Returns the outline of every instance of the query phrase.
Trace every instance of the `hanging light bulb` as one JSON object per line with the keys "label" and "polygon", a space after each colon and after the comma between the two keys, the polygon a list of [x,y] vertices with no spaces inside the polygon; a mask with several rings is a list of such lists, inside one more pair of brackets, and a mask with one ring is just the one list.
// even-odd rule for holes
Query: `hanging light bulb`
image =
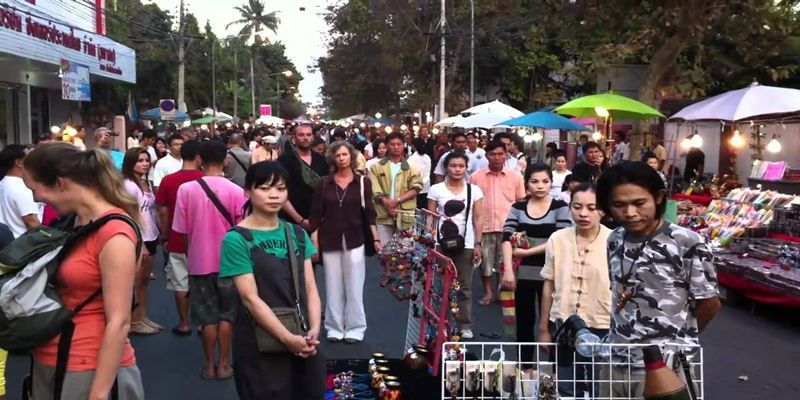
{"label": "hanging light bulb", "polygon": [[703,141],[701,136],[697,134],[694,134],[691,139],[691,146],[695,148],[699,148],[702,147]]}
{"label": "hanging light bulb", "polygon": [[690,137],[686,137],[681,141],[680,145],[683,150],[686,151],[690,150],[692,147],[692,140]]}
{"label": "hanging light bulb", "polygon": [[382,116],[383,115],[379,112],[378,111],[375,115],[376,120],[377,119],[380,119]]}
{"label": "hanging light bulb", "polygon": [[362,129],[366,128],[366,124],[363,122],[362,121],[359,125]]}
{"label": "hanging light bulb", "polygon": [[74,137],[77,133],[76,129],[71,126],[68,126],[64,129],[63,134],[72,137]]}
{"label": "hanging light bulb", "polygon": [[413,130],[416,134],[420,129],[420,127],[416,125],[413,126]]}
{"label": "hanging light bulb", "polygon": [[407,125],[403,124],[400,127],[401,131],[406,131],[408,129]]}
{"label": "hanging light bulb", "polygon": [[53,126],[51,126],[50,131],[51,133],[56,134],[60,133],[61,132],[61,128],[59,126],[55,125]]}
{"label": "hanging light bulb", "polygon": [[732,136],[729,141],[730,146],[734,148],[739,149],[743,148],[745,144],[745,141],[740,132],[738,129],[734,131]]}
{"label": "hanging light bulb", "polygon": [[228,128],[231,128],[232,127],[232,123],[230,122],[228,122],[224,125]]}
{"label": "hanging light bulb", "polygon": [[543,136],[541,132],[537,131],[530,135],[532,138],[532,140],[537,142],[542,140],[543,138]]}
{"label": "hanging light bulb", "polygon": [[777,140],[777,136],[773,134],[773,138],[770,141],[766,146],[766,150],[771,153],[777,153],[781,151],[782,147],[781,143]]}
{"label": "hanging light bulb", "polygon": [[200,129],[204,131],[208,130],[208,125],[204,124],[202,124],[200,128],[202,128]]}
{"label": "hanging light bulb", "polygon": [[517,128],[517,134],[521,137],[526,137],[527,131],[527,129],[523,128]]}
{"label": "hanging light bulb", "polygon": [[602,139],[602,133],[599,131],[595,131],[594,133],[593,131],[592,137],[593,141],[597,142],[598,141]]}
{"label": "hanging light bulb", "polygon": [[379,122],[375,122],[374,125],[375,128],[379,128],[381,127],[381,123]]}
{"label": "hanging light bulb", "polygon": [[537,135],[535,134],[531,135],[525,135],[523,138],[523,142],[529,144],[535,141],[534,135]]}
{"label": "hanging light bulb", "polygon": [[606,118],[610,115],[608,110],[606,108],[597,106],[599,107],[597,107],[594,108],[595,112],[596,113],[598,117],[605,118]]}
{"label": "hanging light bulb", "polygon": [[439,134],[440,130],[437,128],[433,128],[432,133],[434,134],[432,135],[436,135]]}
{"label": "hanging light bulb", "polygon": [[357,135],[358,134],[360,133],[360,130],[357,128],[355,128],[354,131]]}
{"label": "hanging light bulb", "polygon": [[250,124],[245,122],[243,125],[244,130],[246,130],[250,128]]}
{"label": "hanging light bulb", "polygon": [[392,127],[387,125],[384,129],[384,130],[386,133],[387,134],[391,134],[393,130]]}

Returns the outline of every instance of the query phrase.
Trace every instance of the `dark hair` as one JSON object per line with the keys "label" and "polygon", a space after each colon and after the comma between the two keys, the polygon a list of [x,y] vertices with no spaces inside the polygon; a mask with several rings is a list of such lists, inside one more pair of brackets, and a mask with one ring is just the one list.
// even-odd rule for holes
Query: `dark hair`
{"label": "dark hair", "polygon": [[566,160],[567,155],[566,151],[565,151],[561,149],[557,149],[553,152],[552,156],[553,160],[557,159],[559,157],[564,157]]}
{"label": "dark hair", "polygon": [[506,151],[506,148],[504,144],[499,140],[492,139],[485,147],[485,152],[488,153],[496,149],[497,148],[503,148],[504,151]]}
{"label": "dark hair", "polygon": [[545,147],[549,149],[558,150],[558,145],[554,142],[548,142]]}
{"label": "dark hair", "polygon": [[526,187],[529,180],[531,176],[535,173],[540,172],[546,172],[551,181],[552,179],[552,171],[549,165],[542,163],[538,162],[528,166],[525,171],[524,176],[524,180]]}
{"label": "dark hair", "polygon": [[405,143],[405,138],[401,133],[397,132],[393,132],[393,133],[387,135],[385,139],[385,141],[388,147],[388,143],[393,140],[399,140],[404,143]]}
{"label": "dark hair", "polygon": [[[574,188],[571,192],[571,198],[570,205],[575,198],[575,194],[581,192],[588,192],[597,193],[597,188],[594,182],[582,182]],[[565,181],[566,183],[566,178]]]}
{"label": "dark hair", "polygon": [[340,128],[335,128],[332,133],[331,136],[331,138],[340,138],[343,140],[345,140],[347,136],[344,130]]}
{"label": "dark hair", "polygon": [[426,144],[424,139],[420,138],[414,138],[412,141],[412,145],[415,151],[419,153],[421,153],[424,151]]}
{"label": "dark hair", "polygon": [[646,163],[649,159],[658,159],[655,153],[648,151],[643,154],[641,158],[641,161]]}
{"label": "dark hair", "polygon": [[450,136],[450,140],[454,142],[456,138],[463,137],[466,139],[467,135],[462,131],[460,132],[459,131],[452,133]]}
{"label": "dark hair", "polygon": [[[272,161],[262,161],[252,165],[246,172],[244,190],[251,190],[265,184],[271,186],[281,183],[288,184],[288,173],[278,162]],[[247,200],[243,208],[245,216],[252,212],[252,204],[250,200]]]}
{"label": "dark hair", "polygon": [[505,138],[506,139],[512,140],[512,139],[511,135],[505,132],[502,132],[495,134],[492,139],[493,140],[500,141],[500,140]]}
{"label": "dark hair", "polygon": [[190,161],[194,160],[198,153],[200,145],[200,141],[196,140],[190,140],[185,142],[181,147],[180,153],[182,160],[186,161]]}
{"label": "dark hair", "polygon": [[129,149],[125,152],[121,171],[123,176],[127,179],[135,183],[141,187],[143,182],[147,182],[148,178],[149,170],[145,172],[143,176],[140,178],[136,176],[133,170],[139,159],[139,156],[143,154],[147,155],[148,160],[152,163],[150,155],[145,147],[134,147]]}
{"label": "dark hair", "polygon": [[320,137],[316,136],[315,137],[311,144],[311,147],[313,147],[317,146],[321,144],[326,144],[324,140]]}
{"label": "dark hair", "polygon": [[600,145],[596,142],[589,141],[582,145],[582,152],[585,153],[589,150],[593,148],[595,148],[601,151],[602,151]]}
{"label": "dark hair", "polygon": [[200,144],[198,151],[203,164],[208,165],[223,165],[227,156],[227,146],[220,140],[210,140],[204,141]]}
{"label": "dark hair", "polygon": [[178,140],[184,141],[182,140],[184,140],[182,136],[179,134],[173,134],[167,139],[167,143],[170,147],[171,146],[173,141]]}
{"label": "dark hair", "polygon": [[524,143],[523,138],[518,135],[512,135],[514,136],[510,136],[511,141],[515,146],[518,150],[522,151],[524,148]]}
{"label": "dark hair", "polygon": [[443,164],[442,164],[445,169],[447,168],[451,160],[455,159],[460,158],[464,160],[467,167],[469,166],[469,158],[466,154],[465,152],[459,151],[452,151],[448,153],[448,154],[444,159]]}
{"label": "dark hair", "polygon": [[377,157],[378,153],[378,149],[381,143],[382,144],[387,145],[384,139],[379,138],[374,140],[371,144],[373,153],[373,157]]}
{"label": "dark hair", "polygon": [[597,200],[600,207],[606,214],[610,214],[611,193],[615,187],[625,184],[630,184],[639,186],[646,190],[652,195],[655,201],[661,195],[662,201],[656,204],[656,213],[655,218],[661,218],[666,210],[666,199],[664,196],[665,187],[663,181],[655,170],[644,163],[640,161],[628,161],[613,165],[602,173],[597,182]]}
{"label": "dark hair", "polygon": [[0,179],[3,179],[10,170],[14,167],[14,163],[18,160],[25,159],[27,152],[27,147],[20,144],[9,144],[0,153]]}
{"label": "dark hair", "polygon": [[[564,180],[562,183],[562,192],[565,191],[569,190],[569,184],[573,182],[580,182],[579,179],[572,174],[570,174],[565,176]],[[595,190],[596,192],[596,188],[595,186]]]}
{"label": "dark hair", "polygon": [[144,139],[157,139],[158,137],[156,131],[153,129],[145,129],[142,134],[141,138]]}

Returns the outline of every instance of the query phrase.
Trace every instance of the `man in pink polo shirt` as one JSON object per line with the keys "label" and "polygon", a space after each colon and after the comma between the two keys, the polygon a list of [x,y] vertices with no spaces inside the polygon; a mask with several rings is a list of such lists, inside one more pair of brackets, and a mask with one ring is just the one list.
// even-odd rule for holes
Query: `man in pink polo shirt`
{"label": "man in pink polo shirt", "polygon": [[[200,375],[205,379],[227,379],[234,375],[229,359],[236,308],[237,294],[231,279],[219,279],[221,243],[228,230],[243,218],[243,207],[246,200],[243,189],[223,176],[227,149],[223,142],[216,140],[202,142],[198,151],[205,176],[197,180],[182,184],[178,190],[172,230],[180,234],[185,234],[187,241],[187,260],[189,279],[189,302],[190,318],[193,323],[202,327],[203,345],[205,363]],[[214,359],[217,344],[219,348],[219,361]]]}
{"label": "man in pink polo shirt", "polygon": [[470,183],[478,186],[484,194],[483,207],[482,267],[481,278],[484,290],[484,295],[478,303],[482,305],[489,305],[493,300],[494,296],[492,278],[502,260],[502,234],[505,221],[511,207],[514,202],[524,199],[526,195],[523,177],[517,172],[505,166],[507,158],[505,144],[495,139],[487,145],[485,150],[488,161],[488,166],[477,171],[470,177]]}

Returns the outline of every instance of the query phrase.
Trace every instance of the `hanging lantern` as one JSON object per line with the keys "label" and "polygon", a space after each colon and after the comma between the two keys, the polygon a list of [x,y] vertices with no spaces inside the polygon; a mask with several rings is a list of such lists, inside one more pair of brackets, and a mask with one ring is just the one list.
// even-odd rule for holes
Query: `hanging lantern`
{"label": "hanging lantern", "polygon": [[745,145],[745,141],[739,130],[738,129],[734,131],[732,136],[729,141],[730,146],[731,146],[736,149],[740,149],[744,147]]}
{"label": "hanging lantern", "polygon": [[781,143],[777,140],[777,136],[773,134],[773,138],[770,141],[766,146],[766,150],[771,153],[777,153],[781,151],[782,147]]}
{"label": "hanging lantern", "polygon": [[695,148],[699,148],[702,147],[703,141],[701,136],[697,134],[694,134],[691,138],[691,146]]}
{"label": "hanging lantern", "polygon": [[602,134],[600,131],[596,131],[592,133],[592,140],[596,142],[602,139]]}

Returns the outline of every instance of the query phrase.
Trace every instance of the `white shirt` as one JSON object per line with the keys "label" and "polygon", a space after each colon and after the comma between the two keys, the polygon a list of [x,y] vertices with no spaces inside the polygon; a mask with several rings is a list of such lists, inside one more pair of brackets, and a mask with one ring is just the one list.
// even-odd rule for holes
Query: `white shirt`
{"label": "white shirt", "polygon": [[0,222],[8,226],[15,238],[17,238],[28,230],[22,218],[22,217],[33,214],[38,216],[39,212],[39,206],[34,200],[32,191],[25,185],[22,178],[14,176],[7,176],[0,181]]}
{"label": "white shirt", "polygon": [[87,148],[83,140],[79,137],[75,136],[72,142],[75,147],[82,151],[86,151],[88,149]]}
{"label": "white shirt", "polygon": [[391,188],[390,199],[397,199],[396,192],[396,178],[399,174],[401,170],[402,162],[396,163],[389,161],[390,168]]}
{"label": "white shirt", "polygon": [[[460,213],[449,219],[458,227],[460,235],[464,235],[465,241],[465,248],[470,249],[474,248],[474,229],[473,225],[474,207],[474,203],[483,198],[483,194],[480,188],[476,185],[470,184],[471,188],[471,204],[469,214],[469,219],[465,224],[466,208]],[[466,203],[467,193],[467,185],[464,185],[461,193],[453,194],[446,186],[445,181],[431,186],[428,195],[428,199],[436,201],[437,205],[436,212],[444,216],[444,207],[447,202],[451,200],[458,200]],[[440,220],[440,226],[442,221]]]}
{"label": "white shirt", "polygon": [[616,164],[622,161],[629,159],[629,146],[626,142],[621,142],[616,144],[615,148],[614,157],[614,163]]}
{"label": "white shirt", "polygon": [[562,187],[566,176],[571,174],[571,170],[566,170],[562,173],[555,170],[552,171],[553,176],[551,188],[550,192],[550,196],[557,199],[559,195],[562,191]]}
{"label": "white shirt", "polygon": [[154,148],[154,146],[147,146],[146,148],[148,155],[149,153],[151,163],[151,167],[149,173],[149,177],[151,181],[153,181],[155,173],[155,166],[159,160],[158,159],[157,154]]}
{"label": "white shirt", "polygon": [[155,165],[154,171],[152,176],[153,186],[158,187],[162,179],[167,175],[171,174],[180,170],[183,164],[182,159],[178,159],[174,158],[171,154],[169,154],[158,161]]}
{"label": "white shirt", "polygon": [[[467,150],[465,153],[469,159],[467,167],[467,173],[465,179],[468,181],[471,175],[482,168],[488,167],[488,161],[485,156],[485,154],[481,155],[479,152],[471,153]],[[443,154],[440,158],[434,171],[436,175],[446,176],[446,172],[444,166],[444,161],[448,155],[452,152],[452,150]]]}
{"label": "white shirt", "polygon": [[519,161],[516,157],[509,154],[508,155],[505,163],[505,167],[509,169],[519,173],[522,174],[524,173],[524,169],[521,170]]}
{"label": "white shirt", "polygon": [[414,152],[407,160],[410,164],[417,167],[420,171],[422,177],[423,183],[423,190],[419,193],[427,193],[430,188],[430,174],[431,170],[432,162],[429,155],[420,153]]}

